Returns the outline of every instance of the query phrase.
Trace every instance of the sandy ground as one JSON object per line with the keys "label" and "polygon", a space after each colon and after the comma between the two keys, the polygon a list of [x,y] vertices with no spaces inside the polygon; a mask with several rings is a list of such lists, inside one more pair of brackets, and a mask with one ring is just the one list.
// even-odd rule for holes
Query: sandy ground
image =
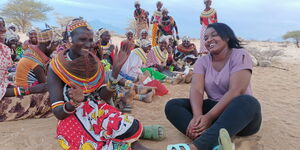
{"label": "sandy ground", "polygon": [[[255,47],[262,50],[267,49],[270,47],[279,48],[284,51],[284,55],[274,59],[276,66],[288,69],[288,71],[271,67],[267,68],[255,67],[253,71],[252,83],[255,97],[259,99],[262,107],[263,119],[261,130],[255,135],[248,137],[236,137],[234,141],[238,150],[299,150],[300,144],[300,120],[299,122],[300,110],[300,49],[295,48],[295,45],[287,43],[277,43],[249,41],[247,46]],[[55,139],[55,130],[57,121],[54,117],[44,119],[32,119],[0,123],[0,150],[55,150],[60,149]],[[165,150],[167,145],[176,143],[191,142],[190,140],[180,133],[169,123],[164,114],[164,106],[171,98],[184,97],[188,97],[190,85],[182,84],[183,85],[168,86],[170,93],[163,97],[156,97],[152,103],[148,104],[141,102],[135,101],[134,106],[133,115],[138,119],[142,121],[145,125],[158,124],[164,125],[166,129],[167,138],[160,142],[141,140],[142,143],[151,149],[156,150]],[[114,39],[119,45],[120,38]]]}

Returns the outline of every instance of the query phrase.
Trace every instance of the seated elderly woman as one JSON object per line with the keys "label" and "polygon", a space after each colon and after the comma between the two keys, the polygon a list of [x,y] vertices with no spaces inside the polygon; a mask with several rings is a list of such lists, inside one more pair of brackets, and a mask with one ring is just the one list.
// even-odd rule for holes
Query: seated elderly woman
{"label": "seated elderly woman", "polygon": [[[192,83],[190,90],[190,95],[189,99],[185,98],[174,99],[169,101],[166,105],[165,109],[165,113],[169,121],[182,133],[194,141],[190,144],[169,145],[168,150],[213,150],[234,150],[234,144],[231,143],[230,136],[247,136],[252,135],[258,132],[262,121],[260,104],[256,98],[252,96],[251,84],[252,66],[252,59],[246,50],[242,48],[239,41],[230,27],[222,23],[209,24],[205,32],[205,45],[210,54],[199,58],[194,66],[194,71]],[[209,99],[204,99],[204,91],[207,95]]]}
{"label": "seated elderly woman", "polygon": [[111,42],[111,35],[109,31],[103,28],[100,28],[96,33],[96,38],[99,40],[97,40],[95,45],[97,49],[96,50],[94,53],[99,57],[101,54],[103,58],[101,58],[99,59],[105,60],[107,64],[113,65],[115,50],[116,52],[116,47]]}
{"label": "seated elderly woman", "polygon": [[141,29],[140,38],[135,41],[135,46],[136,44],[135,48],[140,48],[141,46],[141,40],[148,40],[148,31],[145,29],[143,29],[142,31]]}
{"label": "seated elderly woman", "polygon": [[182,44],[178,45],[176,50],[175,53],[175,59],[176,61],[181,60],[182,60],[191,64],[195,64],[194,63],[196,60],[198,56],[197,50],[195,44],[191,43],[190,41],[191,41],[189,37],[188,36],[184,36],[182,39]]}
{"label": "seated elderly woman", "polygon": [[147,72],[146,71],[150,73],[151,77],[162,82],[175,83],[175,84],[179,82],[177,81],[180,81],[182,77],[174,73],[167,69],[167,61],[169,57],[168,46],[168,39],[166,36],[162,36],[159,40],[159,45],[152,48],[147,55],[147,59],[146,68],[142,68],[142,71],[145,72]]}
{"label": "seated elderly woman", "polygon": [[19,62],[17,66],[16,73],[16,85],[18,86],[27,87],[32,86],[43,83],[46,83],[46,72],[48,63],[50,59],[50,56],[57,46],[57,43],[51,38],[53,38],[53,34],[52,30],[48,29],[42,31],[37,34],[38,40],[38,45],[30,45],[28,49],[24,52],[23,57]]}
{"label": "seated elderly woman", "polygon": [[19,42],[19,38],[18,35],[14,32],[9,32],[6,34],[5,45],[6,45],[10,48],[12,52],[11,53],[12,55],[11,56],[13,61],[18,61],[21,57],[23,53],[23,51],[21,45],[23,45]]}
{"label": "seated elderly woman", "polygon": [[30,118],[41,118],[46,117],[51,115],[50,102],[48,97],[48,93],[43,93],[47,91],[47,84],[42,84],[32,87],[27,87],[9,85],[11,84],[8,80],[8,69],[12,66],[13,62],[11,58],[11,51],[9,47],[3,44],[5,36],[4,36],[6,31],[5,27],[5,23],[4,19],[0,17],[0,76],[0,121],[6,121],[23,119]]}

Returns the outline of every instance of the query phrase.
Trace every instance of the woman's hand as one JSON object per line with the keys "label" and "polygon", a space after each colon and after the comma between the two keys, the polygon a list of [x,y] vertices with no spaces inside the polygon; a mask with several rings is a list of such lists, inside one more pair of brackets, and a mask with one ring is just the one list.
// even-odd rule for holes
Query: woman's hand
{"label": "woman's hand", "polygon": [[131,50],[130,49],[132,43],[127,41],[121,46],[121,48],[119,52],[117,48],[116,51],[113,63],[112,74],[114,78],[117,78],[120,71],[122,67],[128,58],[130,54]]}
{"label": "woman's hand", "polygon": [[204,116],[202,115],[198,116],[194,116],[190,122],[188,127],[186,131],[186,136],[187,136],[192,139],[194,139],[199,136],[197,133],[196,131],[195,133],[195,128],[200,124],[201,118]]}
{"label": "woman's hand", "polygon": [[72,84],[71,87],[71,89],[69,89],[69,95],[71,99],[72,100],[76,103],[79,103],[84,101],[84,98],[83,91],[78,85],[74,84]]}
{"label": "woman's hand", "polygon": [[198,133],[200,135],[207,129],[209,128],[213,121],[213,118],[207,114],[206,114],[202,116],[200,122],[200,123],[195,126],[194,126],[193,130],[194,128],[193,132]]}

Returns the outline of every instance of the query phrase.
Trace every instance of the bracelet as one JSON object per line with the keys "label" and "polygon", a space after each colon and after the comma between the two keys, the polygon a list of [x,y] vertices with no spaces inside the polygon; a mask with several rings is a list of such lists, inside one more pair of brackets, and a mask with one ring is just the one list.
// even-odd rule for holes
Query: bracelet
{"label": "bracelet", "polygon": [[[26,95],[25,89],[22,87],[15,87],[17,88],[13,88],[14,92],[14,95],[17,96],[22,96]],[[27,93],[27,95],[28,95],[28,94]]]}
{"label": "bracelet", "polygon": [[72,110],[74,111],[68,111],[66,108],[66,104],[67,104],[66,102],[63,106],[63,111],[67,114],[72,115],[70,114],[74,114],[76,109]]}
{"label": "bracelet", "polygon": [[52,103],[51,108],[53,109],[60,106],[64,105],[66,103],[63,101],[59,101]]}

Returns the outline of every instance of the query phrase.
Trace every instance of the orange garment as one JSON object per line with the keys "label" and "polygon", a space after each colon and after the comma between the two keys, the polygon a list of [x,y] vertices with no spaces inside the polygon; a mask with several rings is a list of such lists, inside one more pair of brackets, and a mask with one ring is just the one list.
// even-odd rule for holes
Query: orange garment
{"label": "orange garment", "polygon": [[34,61],[27,58],[22,58],[19,62],[17,66],[15,80],[16,78],[16,85],[19,86],[26,87],[30,86],[36,82],[37,82],[37,78],[36,80],[34,73],[33,75],[33,69],[37,67],[39,64],[35,62]]}

